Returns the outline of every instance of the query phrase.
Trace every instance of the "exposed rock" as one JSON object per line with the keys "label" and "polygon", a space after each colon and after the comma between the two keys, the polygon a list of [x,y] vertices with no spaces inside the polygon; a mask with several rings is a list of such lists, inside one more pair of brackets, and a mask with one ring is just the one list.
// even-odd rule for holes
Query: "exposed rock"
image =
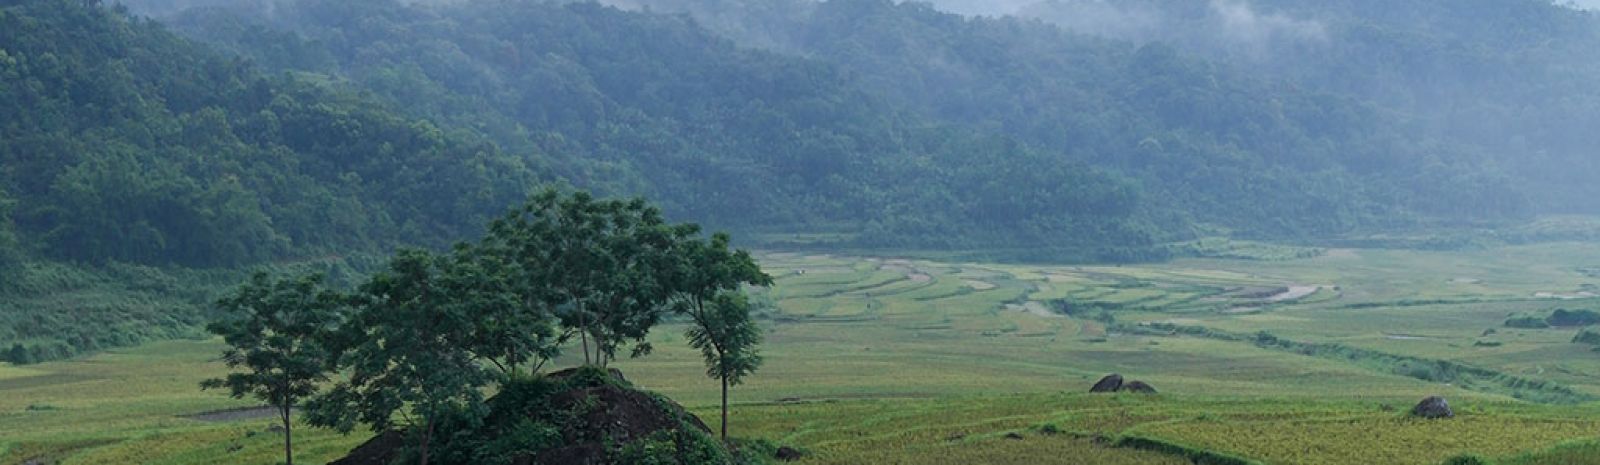
{"label": "exposed rock", "polygon": [[777,449],[774,455],[777,460],[788,462],[798,460],[804,456],[799,450],[786,446],[782,446]]}
{"label": "exposed rock", "polygon": [[1129,392],[1143,394],[1156,394],[1157,390],[1147,383],[1136,380],[1123,385],[1119,390],[1123,392]]}
{"label": "exposed rock", "polygon": [[1430,396],[1423,400],[1411,410],[1411,415],[1418,417],[1430,419],[1451,418],[1455,415],[1444,398],[1439,396]]}
{"label": "exposed rock", "polygon": [[1092,393],[1109,393],[1118,391],[1122,387],[1123,381],[1123,377],[1119,374],[1110,374],[1094,384],[1090,391]]}

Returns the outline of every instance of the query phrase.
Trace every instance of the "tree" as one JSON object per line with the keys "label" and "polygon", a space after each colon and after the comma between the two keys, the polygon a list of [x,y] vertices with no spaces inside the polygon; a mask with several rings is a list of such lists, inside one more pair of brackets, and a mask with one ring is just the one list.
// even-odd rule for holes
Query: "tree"
{"label": "tree", "polygon": [[203,389],[227,388],[235,399],[252,396],[276,408],[284,430],[284,450],[286,464],[293,465],[292,427],[291,414],[294,406],[317,391],[318,383],[326,381],[329,352],[323,342],[326,335],[340,324],[345,297],[323,287],[323,276],[314,275],[274,280],[265,273],[257,273],[247,283],[230,295],[219,300],[216,305],[228,318],[208,326],[212,333],[222,336],[230,348],[223,352],[222,359],[230,369],[245,368],[246,372],[230,374],[226,377],[206,380],[201,385]]}
{"label": "tree", "polygon": [[495,379],[470,349],[477,335],[477,322],[469,312],[472,306],[458,304],[449,287],[448,261],[421,250],[401,250],[388,266],[362,286],[356,298],[357,311],[350,326],[337,335],[336,367],[348,371],[349,378],[306,404],[311,424],[348,432],[359,422],[377,432],[400,426],[418,439],[420,465],[427,465],[439,423],[453,419],[479,420],[487,413],[481,389]]}
{"label": "tree", "polygon": [[745,285],[771,286],[772,278],[761,271],[754,259],[745,251],[730,250],[731,236],[720,232],[705,242],[694,240],[678,243],[679,263],[673,274],[674,287],[677,291],[678,309],[692,320],[693,324],[686,332],[692,347],[702,350],[708,369],[707,375],[722,382],[721,436],[726,440],[727,424],[728,388],[741,383],[744,376],[754,372],[762,361],[756,349],[761,340],[760,331],[749,314],[749,304],[739,289]]}
{"label": "tree", "polygon": [[695,324],[686,331],[691,346],[701,350],[707,365],[707,376],[721,380],[721,438],[727,440],[728,408],[728,393],[730,386],[741,384],[744,376],[752,373],[763,363],[757,348],[762,340],[761,331],[750,315],[750,306],[745,295],[739,292],[728,291],[720,293],[710,302],[705,311],[695,316]]}
{"label": "tree", "polygon": [[637,344],[632,355],[648,354],[650,347],[644,341],[650,329],[658,323],[673,295],[661,276],[672,263],[668,257],[676,241],[695,227],[684,225],[668,225],[658,209],[641,200],[597,200],[582,191],[568,195],[552,188],[533,196],[527,203],[490,225],[488,242],[511,255],[523,274],[521,288],[540,295],[526,298],[545,298],[557,312],[566,331],[563,337],[578,336],[586,363],[605,366],[629,340]]}
{"label": "tree", "polygon": [[449,298],[444,304],[454,308],[449,313],[460,313],[470,320],[472,327],[468,348],[475,356],[496,366],[504,376],[513,377],[520,373],[522,365],[531,365],[529,372],[537,372],[545,362],[559,355],[560,345],[566,340],[557,334],[554,311],[549,304],[548,269],[537,265],[523,266],[513,250],[491,237],[478,244],[459,244],[444,261],[443,286]]}

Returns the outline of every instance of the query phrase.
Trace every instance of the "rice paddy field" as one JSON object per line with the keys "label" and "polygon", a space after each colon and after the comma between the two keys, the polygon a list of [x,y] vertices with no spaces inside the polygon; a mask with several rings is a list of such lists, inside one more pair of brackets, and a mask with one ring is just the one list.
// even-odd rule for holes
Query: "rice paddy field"
{"label": "rice paddy field", "polygon": [[[731,431],[738,436],[764,439],[805,450],[801,464],[1440,464],[1469,457],[1502,464],[1600,464],[1600,353],[1574,340],[1578,327],[1510,328],[1504,322],[1513,314],[1542,315],[1559,308],[1600,310],[1600,246],[1556,243],[1456,252],[1351,249],[1275,252],[1269,259],[1193,259],[1139,266],[1027,265],[765,252],[759,258],[778,283],[756,297],[765,304],[766,366],[735,392]],[[179,339],[34,366],[0,366],[0,464],[273,464],[281,459],[270,418],[219,412],[253,405],[197,389],[200,379],[221,375],[218,341]],[[718,392],[676,325],[657,329],[653,356],[616,363],[638,385],[666,394],[708,418],[714,414]],[[304,428],[296,430],[297,461],[322,464],[366,439]],[[1160,394],[1087,394],[1089,386],[1109,372],[1150,383]],[[1446,396],[1458,417],[1444,420],[1410,419],[1405,411],[1428,394]]]}

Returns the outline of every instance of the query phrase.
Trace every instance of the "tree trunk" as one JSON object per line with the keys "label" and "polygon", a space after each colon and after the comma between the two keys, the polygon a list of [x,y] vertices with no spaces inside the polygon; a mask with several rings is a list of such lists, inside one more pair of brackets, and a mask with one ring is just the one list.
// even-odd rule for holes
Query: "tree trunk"
{"label": "tree trunk", "polygon": [[284,438],[285,460],[286,465],[293,465],[292,438],[291,406],[286,405],[281,408],[282,414],[282,418],[284,429]]}
{"label": "tree trunk", "polygon": [[433,419],[430,418],[427,422],[426,432],[424,432],[420,446],[420,461],[419,465],[429,465],[429,449],[432,433],[433,435]]}
{"label": "tree trunk", "polygon": [[581,306],[579,306],[580,318],[580,335],[582,342],[582,346],[585,357],[585,364],[587,365],[592,364],[590,357],[590,354],[588,340],[588,331],[587,316],[583,311]]}
{"label": "tree trunk", "polygon": [[727,442],[728,408],[728,378],[724,375],[722,378],[722,393],[721,416],[721,436],[723,441]]}

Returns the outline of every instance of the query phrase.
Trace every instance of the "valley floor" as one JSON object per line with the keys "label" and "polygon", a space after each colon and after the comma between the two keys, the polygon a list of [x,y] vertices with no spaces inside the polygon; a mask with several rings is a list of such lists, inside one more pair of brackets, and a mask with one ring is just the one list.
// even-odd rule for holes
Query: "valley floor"
{"label": "valley floor", "polygon": [[[1600,283],[1600,247],[1586,244],[1545,244],[1463,252],[1333,250],[1307,258],[1266,261],[1198,259],[1143,266],[1008,265],[773,253],[760,256],[778,284],[756,298],[767,303],[765,367],[736,390],[731,430],[738,436],[763,438],[808,451],[804,464],[897,463],[1189,463],[1199,456],[1230,463],[1308,464],[1438,464],[1465,453],[1507,463],[1600,464],[1600,354],[1572,340],[1577,328],[1517,329],[1503,326],[1509,314],[1600,307],[1591,297]],[[41,365],[0,366],[0,465],[30,463],[276,463],[281,449],[268,419],[237,415],[195,419],[193,414],[252,405],[198,389],[198,380],[222,374],[218,341],[169,341]],[[717,391],[677,326],[667,325],[654,334],[655,355],[616,363],[631,381],[681,401],[708,419],[714,416]],[[297,429],[297,460],[315,464],[336,457],[366,438]],[[1161,395],[1087,395],[1096,378],[1112,372],[1151,383]],[[1447,396],[1459,417],[1439,421],[1411,420],[1403,413],[1425,395]]]}

